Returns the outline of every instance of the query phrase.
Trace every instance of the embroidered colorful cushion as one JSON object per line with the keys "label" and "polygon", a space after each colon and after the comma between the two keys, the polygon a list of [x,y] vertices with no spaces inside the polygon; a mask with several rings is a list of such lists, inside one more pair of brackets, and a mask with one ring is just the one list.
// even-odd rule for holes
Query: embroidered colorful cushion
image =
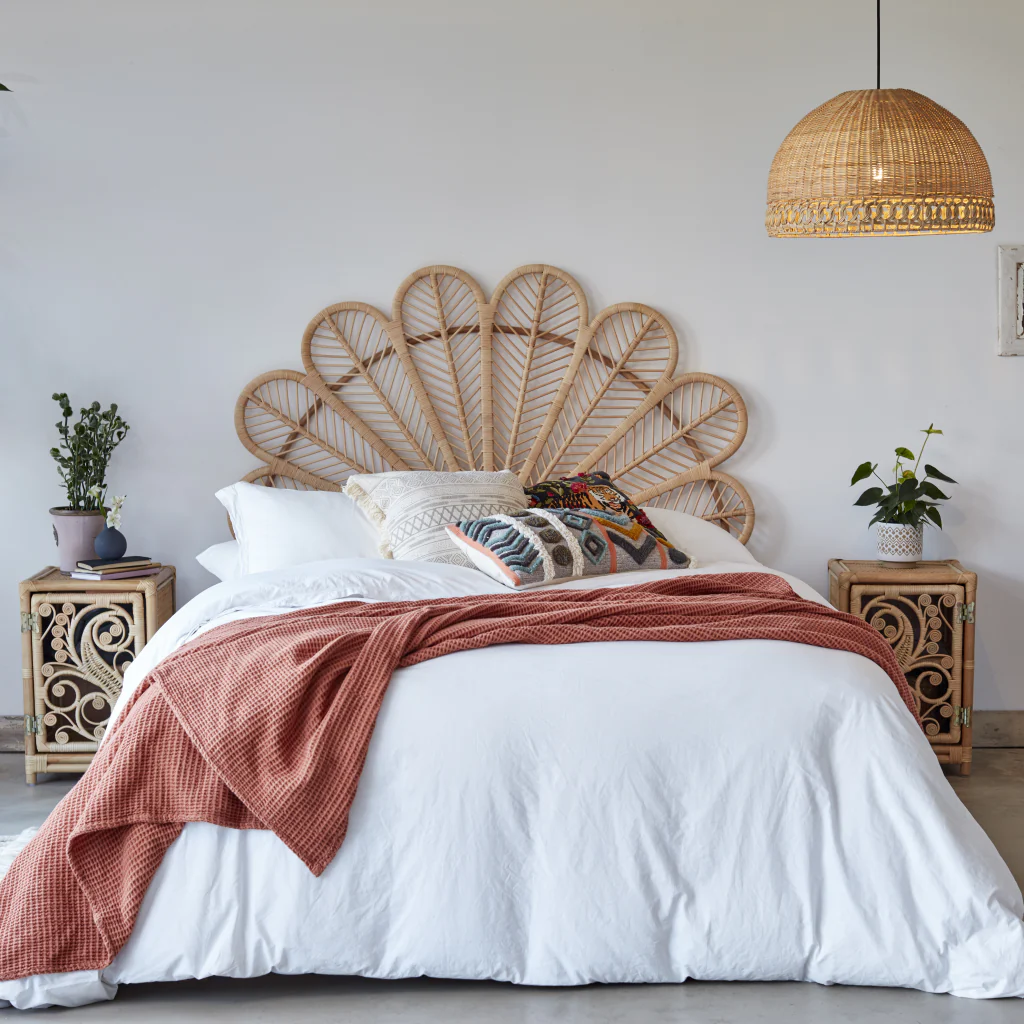
{"label": "embroidered colorful cushion", "polygon": [[522,589],[575,578],[648,569],[687,568],[692,563],[688,556],[647,531],[629,516],[596,509],[536,508],[456,523],[446,527],[448,534],[473,565],[507,587]]}
{"label": "embroidered colorful cushion", "polygon": [[575,476],[546,480],[524,488],[531,508],[582,508],[604,510],[620,515],[626,515],[658,538],[667,543],[667,538],[656,528],[643,510],[633,503],[627,495],[612,483],[610,476],[606,472],[599,471],[591,473],[582,473]]}

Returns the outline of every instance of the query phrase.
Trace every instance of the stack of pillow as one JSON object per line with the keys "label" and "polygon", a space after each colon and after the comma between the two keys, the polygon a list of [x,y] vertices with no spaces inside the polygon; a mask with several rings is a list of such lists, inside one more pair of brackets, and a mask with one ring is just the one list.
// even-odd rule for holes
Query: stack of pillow
{"label": "stack of pillow", "polygon": [[236,540],[212,546],[197,557],[202,565],[222,580],[330,558],[389,558],[447,563],[477,568],[499,582],[517,590],[575,578],[646,569],[683,568],[719,561],[757,563],[745,547],[718,526],[674,510],[638,507],[602,472],[540,482],[524,489],[514,472],[401,472],[350,476],[343,493],[269,488],[240,482],[216,493],[229,515]]}

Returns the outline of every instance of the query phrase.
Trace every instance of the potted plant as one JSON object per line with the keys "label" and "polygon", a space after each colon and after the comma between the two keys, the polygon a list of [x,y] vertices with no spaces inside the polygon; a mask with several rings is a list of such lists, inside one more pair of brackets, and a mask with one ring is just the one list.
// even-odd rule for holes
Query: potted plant
{"label": "potted plant", "polygon": [[62,419],[56,425],[60,438],[59,446],[51,448],[50,453],[56,462],[66,490],[68,505],[50,509],[61,572],[72,572],[80,559],[94,558],[94,540],[105,524],[106,471],[113,451],[124,438],[129,428],[117,412],[116,403],[103,412],[98,401],[80,410],[78,422],[70,423],[73,412],[67,393],[54,393],[52,399],[60,404]]}
{"label": "potted plant", "polygon": [[876,525],[877,553],[880,561],[917,562],[923,557],[923,525],[928,523],[941,529],[942,521],[938,503],[949,499],[933,481],[938,480],[948,483],[957,482],[928,463],[923,466],[923,476],[919,476],[924,450],[931,436],[943,433],[932,424],[922,432],[927,434],[917,457],[906,447],[895,447],[896,462],[893,468],[894,482],[888,485],[877,473],[877,465],[867,461],[858,466],[851,480],[852,486],[874,474],[883,486],[866,489],[853,504],[860,506],[877,506],[869,525]]}

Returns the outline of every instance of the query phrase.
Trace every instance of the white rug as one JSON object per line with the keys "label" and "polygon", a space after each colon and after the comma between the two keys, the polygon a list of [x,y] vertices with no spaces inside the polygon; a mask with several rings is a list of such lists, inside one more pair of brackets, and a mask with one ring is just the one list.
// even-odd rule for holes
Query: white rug
{"label": "white rug", "polygon": [[25,828],[21,833],[13,836],[0,836],[0,879],[4,876],[18,854],[38,831],[38,827]]}

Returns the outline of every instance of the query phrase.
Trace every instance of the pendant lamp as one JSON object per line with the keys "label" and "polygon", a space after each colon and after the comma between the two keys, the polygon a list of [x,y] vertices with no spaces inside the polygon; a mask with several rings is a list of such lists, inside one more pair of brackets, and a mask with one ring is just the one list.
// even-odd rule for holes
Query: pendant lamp
{"label": "pendant lamp", "polygon": [[910,90],[880,88],[881,0],[876,0],[876,89],[843,92],[805,116],[786,137],[775,156],[769,173],[766,222],[770,237],[837,237],[985,232],[993,230],[995,215],[991,177],[987,160],[970,130],[953,114],[925,96]]}

